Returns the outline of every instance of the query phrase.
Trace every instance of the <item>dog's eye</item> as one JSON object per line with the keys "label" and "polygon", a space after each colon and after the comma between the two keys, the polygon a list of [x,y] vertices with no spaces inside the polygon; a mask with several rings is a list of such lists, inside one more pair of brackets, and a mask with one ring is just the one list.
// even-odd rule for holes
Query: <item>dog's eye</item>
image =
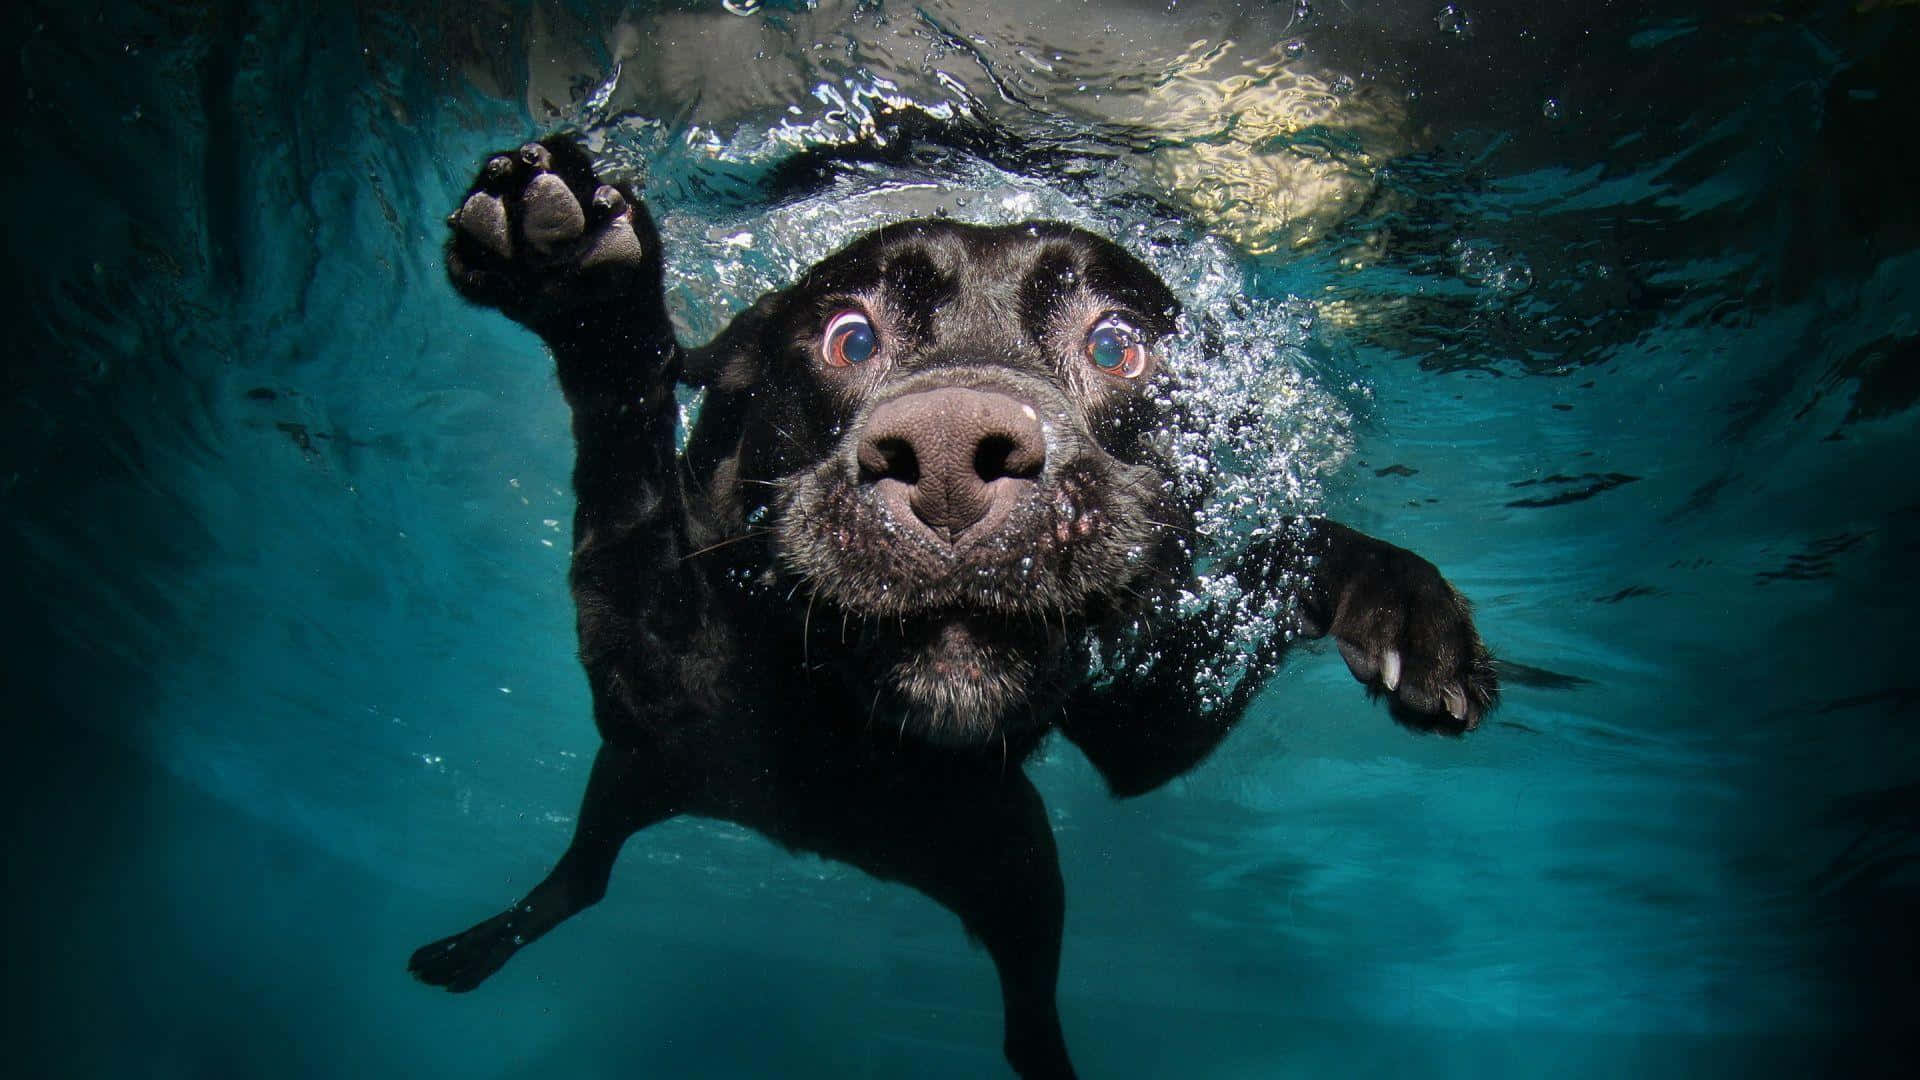
{"label": "dog's eye", "polygon": [[1108,316],[1101,319],[1088,333],[1084,347],[1085,356],[1094,366],[1107,373],[1124,378],[1136,378],[1144,372],[1147,366],[1148,350],[1139,330],[1119,316]]}
{"label": "dog's eye", "polygon": [[877,350],[878,339],[870,320],[859,311],[847,310],[834,315],[829,321],[822,340],[822,353],[828,366],[843,367],[862,363],[871,358]]}

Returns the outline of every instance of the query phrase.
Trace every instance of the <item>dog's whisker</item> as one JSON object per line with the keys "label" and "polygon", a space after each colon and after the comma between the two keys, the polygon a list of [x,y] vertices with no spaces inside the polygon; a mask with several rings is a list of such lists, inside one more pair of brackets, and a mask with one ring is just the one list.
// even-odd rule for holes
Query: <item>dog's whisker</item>
{"label": "dog's whisker", "polygon": [[778,434],[785,438],[796,447],[805,450],[806,446],[800,439],[784,428],[776,424],[769,423],[768,427]]}
{"label": "dog's whisker", "polygon": [[745,541],[773,534],[772,529],[755,529],[741,535],[721,540],[698,549],[680,557],[680,561],[684,561]]}
{"label": "dog's whisker", "polygon": [[802,639],[803,652],[802,661],[803,669],[811,670],[810,657],[810,625],[813,608],[818,596],[817,590],[809,590],[809,598],[803,618]]}
{"label": "dog's whisker", "polygon": [[1197,529],[1151,518],[1142,518],[1143,523],[1149,526],[1182,533],[1188,535],[1197,537],[1201,535]]}

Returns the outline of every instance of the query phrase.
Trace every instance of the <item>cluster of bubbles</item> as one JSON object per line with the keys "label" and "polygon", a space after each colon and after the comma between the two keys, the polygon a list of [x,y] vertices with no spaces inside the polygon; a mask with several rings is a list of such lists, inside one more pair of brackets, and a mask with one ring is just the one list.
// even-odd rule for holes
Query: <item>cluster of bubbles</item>
{"label": "cluster of bubbles", "polygon": [[1344,462],[1351,444],[1351,415],[1311,372],[1306,360],[1316,320],[1313,304],[1300,298],[1264,299],[1247,296],[1243,272],[1224,245],[1209,238],[1155,266],[1186,304],[1180,332],[1167,348],[1167,368],[1173,375],[1162,402],[1186,420],[1172,435],[1176,477],[1189,501],[1199,504],[1198,529],[1203,538],[1222,549],[1265,537],[1286,517],[1316,505],[1323,475]]}
{"label": "cluster of bubbles", "polygon": [[1219,268],[1231,263],[1209,262],[1211,272],[1187,283],[1191,301],[1169,359],[1172,370],[1186,373],[1167,400],[1186,420],[1173,434],[1175,480],[1198,506],[1196,524],[1203,555],[1197,580],[1177,598],[1182,617],[1209,612],[1227,637],[1212,669],[1202,673],[1202,707],[1213,708],[1247,675],[1252,659],[1279,634],[1290,639],[1302,623],[1296,607],[1307,565],[1293,562],[1279,568],[1257,565],[1261,586],[1239,579],[1235,557],[1262,543],[1281,551],[1300,550],[1306,515],[1318,505],[1324,476],[1344,462],[1352,446],[1352,415],[1311,373],[1304,362],[1315,322],[1312,304],[1301,299],[1251,300]]}
{"label": "cluster of bubbles", "polygon": [[1485,302],[1495,304],[1512,300],[1529,291],[1534,283],[1533,271],[1524,256],[1509,252],[1491,243],[1474,239],[1457,238],[1448,245],[1454,271],[1460,280],[1482,292]]}

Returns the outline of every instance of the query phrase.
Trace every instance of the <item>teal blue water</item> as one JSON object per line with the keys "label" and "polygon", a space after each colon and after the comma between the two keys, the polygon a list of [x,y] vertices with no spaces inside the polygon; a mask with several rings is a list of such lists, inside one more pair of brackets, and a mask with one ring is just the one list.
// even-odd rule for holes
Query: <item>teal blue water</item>
{"label": "teal blue water", "polygon": [[[1505,706],[1466,740],[1414,737],[1365,700],[1331,651],[1303,650],[1215,758],[1162,793],[1115,803],[1071,746],[1053,743],[1029,769],[1054,812],[1069,896],[1060,1011],[1085,1077],[1868,1075],[1906,1060],[1920,964],[1920,764],[1911,619],[1920,595],[1920,217],[1909,134],[1920,120],[1920,8],[1910,3],[1588,4],[1562,11],[1493,4],[860,4],[521,5],[149,3],[29,4],[8,13],[7,362],[0,433],[0,552],[7,617],[8,1047],[24,1076],[1004,1076],[991,965],[931,901],[722,825],[679,820],[630,842],[606,902],[550,935],[471,996],[427,990],[405,975],[408,951],[495,911],[537,880],[564,844],[595,743],[565,589],[568,418],[535,339],[453,297],[439,261],[444,217],[487,152],[561,125],[591,129],[606,159],[637,169],[674,245],[674,303],[692,338],[864,222],[929,200],[979,218],[1039,210],[1107,228],[1195,290],[1238,345],[1275,317],[1272,369],[1296,376],[1304,503],[1430,557],[1470,596],[1507,676]],[[947,148],[820,174],[782,163],[863,134],[899,145],[888,107],[942,117]],[[1212,200],[1241,159],[1280,175],[1245,204]]]}

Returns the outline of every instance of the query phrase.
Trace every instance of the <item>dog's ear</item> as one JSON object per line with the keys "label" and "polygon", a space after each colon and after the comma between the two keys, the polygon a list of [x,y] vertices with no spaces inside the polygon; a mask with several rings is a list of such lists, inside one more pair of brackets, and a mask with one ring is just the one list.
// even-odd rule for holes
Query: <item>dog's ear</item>
{"label": "dog's ear", "polygon": [[734,318],[723,331],[707,344],[686,354],[682,377],[690,385],[726,392],[741,392],[755,388],[763,380],[771,343],[764,339],[781,297],[780,293],[769,293]]}

